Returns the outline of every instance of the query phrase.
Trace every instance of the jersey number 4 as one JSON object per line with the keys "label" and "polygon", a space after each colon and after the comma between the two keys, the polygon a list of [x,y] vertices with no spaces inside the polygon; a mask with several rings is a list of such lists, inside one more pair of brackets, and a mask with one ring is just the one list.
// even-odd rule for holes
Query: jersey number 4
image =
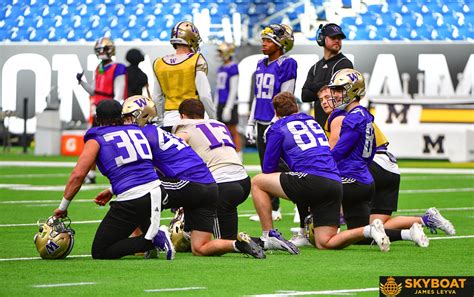
{"label": "jersey number 4", "polygon": [[[112,142],[116,145],[119,150],[120,156],[116,157],[115,160],[117,167],[133,162],[137,161],[139,156],[141,160],[142,159],[152,159],[152,155],[151,150],[149,144],[142,131],[138,130],[129,130],[125,131],[121,130],[105,134],[103,137],[106,142]],[[124,157],[123,153],[127,153]]]}

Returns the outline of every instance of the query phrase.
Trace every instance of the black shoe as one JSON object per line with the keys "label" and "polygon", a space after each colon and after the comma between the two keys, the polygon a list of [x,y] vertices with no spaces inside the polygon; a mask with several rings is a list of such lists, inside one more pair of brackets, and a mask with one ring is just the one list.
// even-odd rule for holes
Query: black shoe
{"label": "black shoe", "polygon": [[86,176],[86,178],[84,180],[83,184],[96,184],[96,177],[92,177],[92,178]]}
{"label": "black shoe", "polygon": [[250,255],[255,258],[259,259],[263,259],[266,258],[262,248],[251,239],[250,236],[243,232],[240,232],[237,237],[237,239],[235,243],[236,248],[241,252]]}

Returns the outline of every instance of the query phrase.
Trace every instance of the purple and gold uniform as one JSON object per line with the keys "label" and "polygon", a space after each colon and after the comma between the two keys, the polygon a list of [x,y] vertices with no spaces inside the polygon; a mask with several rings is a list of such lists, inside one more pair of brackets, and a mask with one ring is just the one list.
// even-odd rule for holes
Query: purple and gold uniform
{"label": "purple and gold uniform", "polygon": [[331,155],[328,142],[324,132],[312,117],[303,113],[299,113],[290,115],[279,120],[268,129],[266,134],[267,144],[267,148],[263,163],[263,173],[270,173],[278,171],[278,163],[281,156],[287,164],[292,172],[301,172],[324,177],[338,181],[340,180],[336,164]]}
{"label": "purple and gold uniform", "polygon": [[282,84],[291,80],[296,80],[297,74],[297,64],[295,60],[287,56],[284,55],[269,63],[267,57],[258,62],[255,74],[255,85],[254,92],[256,103],[254,115],[254,120],[264,122],[270,122],[273,118],[275,114],[272,102],[273,97],[282,91],[281,88]]}
{"label": "purple and gold uniform", "polygon": [[153,164],[164,176],[178,179],[201,183],[216,183],[210,172],[206,164],[194,151],[188,144],[180,138],[153,125],[145,125],[142,129],[151,146],[153,157]]}
{"label": "purple and gold uniform", "polygon": [[342,197],[342,184],[336,164],[332,157],[327,139],[323,130],[311,116],[303,113],[298,113],[284,117],[271,125],[266,134],[267,146],[263,162],[263,173],[270,173],[277,172],[280,156],[287,163],[291,171],[280,173],[280,183],[287,197],[300,206],[310,206],[313,216],[317,218],[315,226],[336,226],[339,222],[339,213]]}
{"label": "purple and gold uniform", "polygon": [[239,75],[238,65],[232,61],[231,63],[224,65],[220,66],[217,72],[217,84],[216,89],[217,87],[218,104],[225,105],[228,99],[230,86],[230,78],[236,75]]}
{"label": "purple and gold uniform", "polygon": [[88,130],[84,137],[84,142],[93,139],[98,142],[100,146],[100,150],[97,157],[96,163],[101,173],[108,178],[112,186],[113,193],[118,195],[128,190],[141,185],[158,180],[158,176],[154,169],[152,162],[152,154],[150,146],[141,129],[135,125],[127,125],[125,126],[110,126],[94,127]]}
{"label": "purple and gold uniform", "polygon": [[342,177],[356,180],[365,184],[371,184],[373,179],[368,169],[368,165],[373,159],[375,152],[375,141],[373,123],[374,118],[363,106],[357,106],[348,112],[343,120],[339,140],[331,152],[336,162],[340,173]]}

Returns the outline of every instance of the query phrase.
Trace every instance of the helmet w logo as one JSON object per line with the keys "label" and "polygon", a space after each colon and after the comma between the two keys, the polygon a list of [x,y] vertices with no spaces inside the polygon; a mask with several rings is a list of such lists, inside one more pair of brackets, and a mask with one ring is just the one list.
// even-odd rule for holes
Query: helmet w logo
{"label": "helmet w logo", "polygon": [[347,74],[347,75],[352,82],[356,81],[357,79],[357,74],[355,73],[351,73]]}
{"label": "helmet w logo", "polygon": [[141,98],[133,101],[141,108],[142,108],[147,105],[145,104],[147,103],[145,99],[143,98]]}
{"label": "helmet w logo", "polygon": [[60,248],[60,246],[56,243],[50,240],[49,240],[47,244],[45,245],[46,251],[47,249],[48,254],[53,254],[56,250]]}

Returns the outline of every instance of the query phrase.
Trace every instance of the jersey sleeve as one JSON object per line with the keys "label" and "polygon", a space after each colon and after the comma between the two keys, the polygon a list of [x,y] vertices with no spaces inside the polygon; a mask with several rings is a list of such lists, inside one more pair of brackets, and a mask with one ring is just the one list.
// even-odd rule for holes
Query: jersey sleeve
{"label": "jersey sleeve", "polygon": [[229,66],[228,75],[230,77],[231,77],[239,74],[238,67],[238,65],[237,64],[233,64],[230,68]]}
{"label": "jersey sleeve", "polygon": [[115,77],[126,74],[127,73],[127,69],[125,65],[120,63],[117,63],[117,66],[116,66],[114,75]]}
{"label": "jersey sleeve", "polygon": [[290,58],[286,58],[283,62],[280,68],[279,77],[281,83],[288,81],[293,79],[296,80],[297,74],[297,63],[294,59]]}
{"label": "jersey sleeve", "polygon": [[205,73],[207,76],[208,72],[208,64],[204,57],[200,54],[199,55],[199,56],[196,67],[196,71],[201,71]]}
{"label": "jersey sleeve", "polygon": [[84,142],[85,144],[88,140],[95,139],[96,139],[98,135],[97,136],[96,129],[94,128],[90,128],[92,129],[87,130],[84,136]]}
{"label": "jersey sleeve", "polygon": [[278,171],[278,166],[281,155],[282,149],[282,145],[284,138],[284,134],[279,132],[278,126],[273,125],[267,130],[266,137],[266,150],[264,156],[262,170],[263,173],[272,173]]}

